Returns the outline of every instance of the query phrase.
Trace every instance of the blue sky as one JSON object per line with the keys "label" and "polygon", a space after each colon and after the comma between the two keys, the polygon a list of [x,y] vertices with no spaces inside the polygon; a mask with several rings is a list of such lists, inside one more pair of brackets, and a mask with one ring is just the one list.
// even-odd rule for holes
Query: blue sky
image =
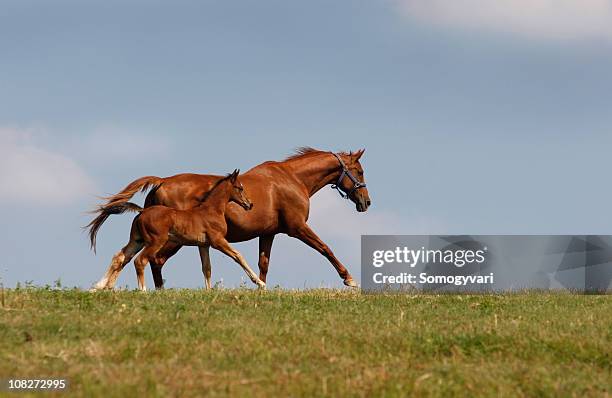
{"label": "blue sky", "polygon": [[[359,274],[359,235],[363,233],[612,233],[612,188],[609,177],[612,166],[612,1],[593,0],[539,1],[431,0],[389,0],[381,1],[294,2],[280,1],[56,1],[7,1],[0,11],[0,219],[1,279],[6,286],[29,280],[42,285],[59,278],[66,284],[87,287],[102,275],[113,253],[126,242],[131,216],[112,217],[100,232],[98,256],[92,255],[80,227],[89,221],[84,213],[97,202],[95,195],[114,193],[139,175],[166,176],[181,172],[225,173],[239,167],[245,170],[265,160],[281,159],[297,146],[308,145],[330,150],[367,148],[362,161],[373,202],[371,210],[362,215],[327,188],[313,199],[311,224],[355,276]],[[285,287],[340,286],[340,280],[325,259],[298,241],[282,236],[275,241],[268,283]],[[186,248],[165,267],[169,287],[203,286],[196,249]],[[245,277],[240,268],[216,252],[213,256],[213,279],[233,287]],[[256,267],[256,241],[237,245],[252,266]],[[135,286],[135,274],[129,264],[118,284]]]}

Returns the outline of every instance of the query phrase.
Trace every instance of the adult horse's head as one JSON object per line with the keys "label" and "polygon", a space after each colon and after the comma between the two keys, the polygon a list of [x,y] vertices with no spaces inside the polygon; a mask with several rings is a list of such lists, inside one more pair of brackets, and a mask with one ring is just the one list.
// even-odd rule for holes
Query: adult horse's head
{"label": "adult horse's head", "polygon": [[354,153],[352,152],[339,154],[333,153],[338,160],[341,169],[341,173],[337,181],[331,187],[338,190],[341,196],[354,202],[358,212],[365,212],[371,204],[371,200],[366,185],[364,175],[364,170],[359,161],[366,149],[362,149]]}

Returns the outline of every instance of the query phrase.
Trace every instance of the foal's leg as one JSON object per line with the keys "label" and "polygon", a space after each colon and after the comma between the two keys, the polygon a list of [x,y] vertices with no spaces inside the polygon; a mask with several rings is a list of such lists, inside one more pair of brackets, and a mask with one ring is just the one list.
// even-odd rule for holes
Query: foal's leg
{"label": "foal's leg", "polygon": [[146,291],[145,281],[144,276],[144,269],[149,261],[148,257],[145,253],[146,249],[135,259],[134,263],[136,271],[138,283],[138,289],[142,291]]}
{"label": "foal's leg", "polygon": [[142,291],[146,291],[146,288],[144,274],[144,270],[149,262],[155,259],[156,253],[160,250],[163,245],[163,243],[159,244],[154,244],[145,248],[136,259],[134,262],[138,281],[138,289]]}
{"label": "foal's leg", "polygon": [[269,264],[270,255],[273,242],[275,235],[270,235],[266,236],[261,236],[259,239],[259,259],[258,264],[260,275],[259,273],[259,277],[265,284],[267,275]]}
{"label": "foal's leg", "polygon": [[134,255],[142,249],[143,244],[131,239],[128,244],[118,252],[114,256],[106,273],[102,279],[94,285],[94,290],[101,289],[113,289],[119,274],[126,264],[130,262]]}
{"label": "foal's leg", "polygon": [[216,242],[212,245],[215,249],[219,250],[233,259],[242,267],[249,277],[253,283],[257,284],[259,287],[265,289],[265,282],[261,281],[249,266],[248,264],[241,254],[230,246],[228,242],[223,238]]}
{"label": "foal's leg", "polygon": [[153,263],[155,262],[159,262],[157,255],[166,242],[166,240],[157,236],[152,236],[148,235],[152,238],[152,243],[146,246],[140,255],[134,261],[134,266],[136,269],[136,276],[138,279],[138,289],[144,292],[148,289],[145,285],[144,274],[144,270],[149,262]]}
{"label": "foal's leg", "polygon": [[151,271],[155,285],[156,289],[163,289],[164,285],[164,280],[162,274],[162,268],[167,260],[175,254],[176,254],[181,247],[181,245],[168,241],[160,250],[157,254],[155,260],[151,261]]}
{"label": "foal's leg", "polygon": [[348,271],[335,256],[332,251],[315,233],[308,225],[304,223],[300,226],[293,228],[289,231],[289,235],[302,241],[319,252],[328,259],[343,280],[345,285],[352,287],[356,287],[358,286]]}
{"label": "foal's leg", "polygon": [[211,266],[209,250],[209,246],[200,246],[199,249],[198,247],[202,266],[202,270],[205,280],[206,289],[211,289]]}
{"label": "foal's leg", "polygon": [[142,291],[146,291],[145,279],[144,276],[144,270],[149,262],[151,252],[147,246],[138,256],[135,260],[134,263],[137,275],[138,289]]}

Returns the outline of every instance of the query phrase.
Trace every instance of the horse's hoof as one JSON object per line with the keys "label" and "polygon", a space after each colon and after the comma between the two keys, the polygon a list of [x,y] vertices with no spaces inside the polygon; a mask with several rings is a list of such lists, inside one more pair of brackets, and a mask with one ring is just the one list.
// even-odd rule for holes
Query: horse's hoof
{"label": "horse's hoof", "polygon": [[266,283],[260,280],[257,282],[256,282],[258,286],[258,288],[262,290],[266,290]]}
{"label": "horse's hoof", "polygon": [[358,286],[358,284],[351,278],[343,281],[344,285],[349,286],[347,287],[357,288]]}

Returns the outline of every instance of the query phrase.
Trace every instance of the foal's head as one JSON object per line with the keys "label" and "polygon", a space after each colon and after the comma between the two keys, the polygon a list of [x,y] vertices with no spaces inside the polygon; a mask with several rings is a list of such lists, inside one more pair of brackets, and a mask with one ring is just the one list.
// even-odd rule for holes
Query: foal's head
{"label": "foal's head", "polygon": [[232,185],[231,186],[229,201],[238,204],[246,210],[250,210],[253,208],[253,204],[250,200],[245,193],[244,188],[238,177],[240,171],[237,169],[227,177],[227,183]]}

